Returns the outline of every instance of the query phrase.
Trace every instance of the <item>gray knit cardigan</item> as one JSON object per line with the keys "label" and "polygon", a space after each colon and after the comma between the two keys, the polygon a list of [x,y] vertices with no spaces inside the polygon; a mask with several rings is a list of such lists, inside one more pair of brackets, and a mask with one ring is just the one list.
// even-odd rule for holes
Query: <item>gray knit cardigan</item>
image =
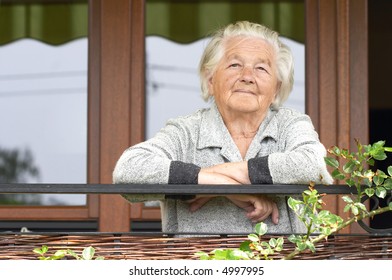
{"label": "gray knit cardigan", "polygon": [[[332,184],[332,179],[326,168],[324,160],[326,153],[325,148],[320,142],[309,117],[292,109],[284,108],[269,111],[261,125],[247,152],[246,157],[242,158],[240,153],[229,133],[214,102],[210,108],[198,110],[194,114],[169,120],[166,126],[158,132],[156,136],[144,142],[126,149],[116,164],[113,174],[113,183],[118,184],[130,183],[147,184],[197,184],[197,176],[200,168],[228,162],[248,161],[248,168],[250,180],[253,184],[308,184],[312,181],[319,184]],[[156,200],[161,201],[162,225],[162,231],[174,233],[249,233],[253,231],[254,224],[246,218],[244,210],[238,207],[222,196],[211,200],[195,213],[190,213],[188,203],[184,200],[170,198],[158,195],[123,195],[129,202],[136,202]],[[264,222],[268,225],[269,233],[284,233],[303,232],[304,228],[302,224],[287,205],[285,196],[272,196],[278,205],[279,213],[279,225],[274,225],[269,217]]]}

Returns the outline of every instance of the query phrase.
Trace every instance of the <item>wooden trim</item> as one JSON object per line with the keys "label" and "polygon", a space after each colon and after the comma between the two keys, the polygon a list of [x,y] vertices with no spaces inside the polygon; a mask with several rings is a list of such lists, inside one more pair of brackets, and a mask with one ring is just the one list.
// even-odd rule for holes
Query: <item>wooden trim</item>
{"label": "wooden trim", "polygon": [[[349,9],[350,13],[349,22],[349,41],[350,49],[349,53],[350,73],[349,81],[350,85],[350,102],[349,106],[350,116],[350,133],[351,147],[355,147],[354,139],[358,139],[364,144],[369,143],[369,105],[368,101],[369,91],[369,83],[368,79],[369,75],[368,70],[368,0],[349,0]],[[356,223],[351,226],[351,233],[364,233],[363,229]],[[369,225],[369,220],[367,222]]]}
{"label": "wooden trim", "polygon": [[145,0],[133,0],[131,3],[131,51],[132,53],[130,57],[131,73],[130,78],[131,76],[130,94],[131,98],[130,109],[130,125],[131,127],[129,137],[129,144],[133,145],[138,143],[144,141],[145,137],[145,61]]}
{"label": "wooden trim", "polygon": [[143,207],[142,215],[141,215],[140,219],[143,220],[150,220],[154,221],[159,220],[161,219],[161,215],[160,208],[151,207]]}
{"label": "wooden trim", "polygon": [[19,206],[8,206],[6,207],[0,207],[0,219],[3,220],[73,220],[90,219],[89,212],[86,207],[81,207],[63,206],[59,207],[43,206],[31,206],[27,207]]}
{"label": "wooden trim", "polygon": [[306,91],[305,108],[306,113],[311,117],[316,130],[317,132],[320,129],[318,103],[319,105],[319,77],[318,73],[319,65],[319,33],[318,29],[319,25],[319,14],[317,1],[305,1],[305,36],[306,40],[305,47],[305,86]]}
{"label": "wooden trim", "polygon": [[[353,150],[357,150],[353,139],[359,139],[366,144],[368,140],[368,101],[367,44],[367,0],[356,1],[352,0],[306,0],[306,73],[306,110],[312,119],[319,134],[321,142],[328,148],[335,145]],[[329,196],[326,200],[329,209],[339,215],[345,216],[340,196]],[[355,226],[351,228],[351,232],[358,232]]]}
{"label": "wooden trim", "polygon": [[350,66],[350,111],[351,115],[350,124],[350,133],[352,144],[354,146],[354,138],[358,139],[363,143],[368,143],[369,139],[369,111],[368,94],[369,88],[368,75],[369,77],[368,68],[368,0],[349,0],[349,6],[350,14],[349,23],[350,27],[349,32],[350,36],[349,40],[350,48],[349,56]]}
{"label": "wooden trim", "polygon": [[[144,140],[144,85],[145,81],[144,66],[144,6],[144,0],[119,0],[115,2],[107,0],[90,1],[91,21],[91,42],[90,65],[95,69],[90,69],[91,95],[90,105],[92,106],[90,115],[89,148],[89,182],[111,183],[113,169],[122,152],[128,147]],[[130,227],[130,204],[119,195],[99,195],[99,227],[101,231],[127,231]]]}
{"label": "wooden trim", "polygon": [[100,161],[100,155],[99,151],[100,143],[100,119],[101,105],[100,107],[101,100],[100,95],[101,97],[101,56],[100,58],[101,50],[101,22],[99,16],[101,8],[101,1],[89,1],[89,25],[88,48],[88,132],[87,139],[88,137],[87,154],[88,159],[87,170],[87,179],[88,183],[100,183],[100,169],[99,165]]}

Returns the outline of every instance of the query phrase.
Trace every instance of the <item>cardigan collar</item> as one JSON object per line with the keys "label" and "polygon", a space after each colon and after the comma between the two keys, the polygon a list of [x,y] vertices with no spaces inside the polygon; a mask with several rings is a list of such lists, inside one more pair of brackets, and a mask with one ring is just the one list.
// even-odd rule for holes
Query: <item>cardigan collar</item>
{"label": "cardigan collar", "polygon": [[[242,161],[240,153],[225,124],[215,102],[213,102],[210,109],[202,116],[197,147],[199,149],[214,147],[221,148],[221,154],[226,157],[230,161]],[[261,143],[263,139],[268,137],[277,140],[278,132],[278,126],[277,119],[274,117],[277,111],[269,109],[265,118],[259,127],[258,131],[249,148],[246,157],[248,159],[255,157],[261,148]]]}

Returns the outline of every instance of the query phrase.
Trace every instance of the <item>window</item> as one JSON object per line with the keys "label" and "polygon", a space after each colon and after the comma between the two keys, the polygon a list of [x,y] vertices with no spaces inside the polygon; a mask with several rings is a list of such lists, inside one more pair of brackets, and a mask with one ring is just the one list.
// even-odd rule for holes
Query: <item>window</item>
{"label": "window", "polygon": [[[0,4],[0,120],[0,183],[86,183],[87,119],[87,0],[83,1],[50,1],[43,3],[39,1],[18,1]],[[0,195],[0,204],[45,205],[86,205],[86,195],[24,195]]]}

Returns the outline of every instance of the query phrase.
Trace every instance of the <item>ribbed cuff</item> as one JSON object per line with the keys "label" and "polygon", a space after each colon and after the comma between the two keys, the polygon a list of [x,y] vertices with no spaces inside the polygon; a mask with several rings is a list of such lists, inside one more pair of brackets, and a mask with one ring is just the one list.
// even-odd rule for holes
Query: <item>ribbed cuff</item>
{"label": "ribbed cuff", "polygon": [[170,166],[169,175],[169,184],[197,184],[198,182],[198,175],[200,171],[201,168],[195,164],[187,163],[179,161],[172,161]]}
{"label": "ribbed cuff", "polygon": [[248,170],[249,178],[252,184],[271,184],[273,183],[272,179],[268,165],[268,156],[264,156],[266,157],[254,158],[249,160],[248,163]]}
{"label": "ribbed cuff", "polygon": [[[170,166],[169,175],[169,184],[198,184],[198,175],[200,171],[200,167],[194,164],[181,162],[182,161],[172,161]],[[188,200],[195,198],[195,195],[166,195],[165,198],[173,199]]]}

